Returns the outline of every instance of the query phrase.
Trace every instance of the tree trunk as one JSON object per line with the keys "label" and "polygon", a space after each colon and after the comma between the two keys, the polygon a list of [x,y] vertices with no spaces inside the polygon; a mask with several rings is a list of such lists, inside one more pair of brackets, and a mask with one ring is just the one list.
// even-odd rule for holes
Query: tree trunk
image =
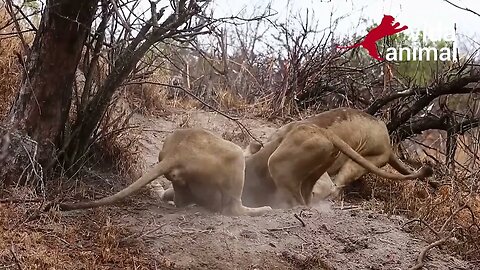
{"label": "tree trunk", "polygon": [[[25,71],[15,102],[10,111],[7,119],[9,125],[20,134],[28,137],[37,143],[37,160],[42,166],[46,166],[54,159],[55,151],[59,144],[68,116],[71,104],[72,88],[78,63],[81,57],[82,49],[94,17],[98,0],[47,0],[45,10],[29,56],[26,63]],[[19,153],[13,149],[9,158],[7,158],[0,174],[0,179],[5,179],[6,175],[15,179],[26,165],[22,159],[14,156]],[[12,147],[21,147],[20,144]]]}

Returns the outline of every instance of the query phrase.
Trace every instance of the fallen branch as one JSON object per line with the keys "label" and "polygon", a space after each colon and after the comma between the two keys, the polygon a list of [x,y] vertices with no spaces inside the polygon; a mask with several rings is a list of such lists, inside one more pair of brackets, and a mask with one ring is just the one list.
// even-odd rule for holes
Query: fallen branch
{"label": "fallen branch", "polygon": [[302,227],[302,225],[298,224],[300,225],[295,225],[283,227],[277,228],[267,228],[267,231],[272,231],[270,232],[277,231],[282,231],[291,229],[296,228]]}
{"label": "fallen branch", "polygon": [[306,225],[304,221],[299,217],[299,214],[298,216],[295,212],[294,217],[301,222],[303,228],[304,227],[306,226]]}
{"label": "fallen branch", "polygon": [[37,203],[42,202],[46,199],[42,198],[30,199],[15,199],[11,198],[13,199],[0,199],[0,204],[12,204],[33,203]]}
{"label": "fallen branch", "polygon": [[414,222],[418,222],[425,225],[426,227],[438,237],[440,236],[439,232],[435,230],[432,226],[423,220],[421,219],[414,219],[404,223],[401,227],[402,229],[406,226]]}
{"label": "fallen branch", "polygon": [[430,244],[423,249],[420,253],[417,259],[417,264],[411,268],[409,269],[411,270],[415,270],[422,269],[425,263],[424,262],[426,256],[428,251],[433,248],[441,245],[445,242],[450,239],[450,236],[446,236]]}
{"label": "fallen branch", "polygon": [[[452,230],[446,235],[443,233],[447,226],[453,219],[458,213],[464,209],[468,208],[468,205],[465,203],[464,205],[453,212],[446,220],[438,232],[433,229],[429,224],[419,219],[418,220],[419,221],[424,224],[437,235],[440,239],[430,244],[423,249],[419,254],[417,258],[417,264],[408,270],[415,270],[422,269],[425,263],[424,262],[427,252],[434,247],[442,245],[444,243],[451,238],[451,236],[455,230],[455,229]],[[412,222],[417,220],[408,221],[405,225]]]}
{"label": "fallen branch", "polygon": [[[272,228],[268,229],[267,227],[267,231],[282,231],[290,229],[302,227],[306,227],[306,223],[303,221],[299,215],[295,213],[294,216],[300,223],[300,224],[289,226],[277,228]],[[302,211],[300,214],[301,215]]]}
{"label": "fallen branch", "polygon": [[135,233],[125,237],[120,240],[119,243],[123,243],[132,238],[135,238],[140,239],[155,232],[160,230],[165,226],[168,224],[166,223],[155,228],[150,230],[143,233],[141,233],[135,234]]}

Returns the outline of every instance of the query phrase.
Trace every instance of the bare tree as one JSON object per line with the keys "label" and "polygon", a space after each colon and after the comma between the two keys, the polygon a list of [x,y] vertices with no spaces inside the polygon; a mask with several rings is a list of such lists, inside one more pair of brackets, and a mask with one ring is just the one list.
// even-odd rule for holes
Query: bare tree
{"label": "bare tree", "polygon": [[[66,122],[71,100],[71,91],[77,64],[80,59],[83,46],[93,21],[98,0],[75,1],[57,0],[48,0],[39,28],[29,55],[24,67],[25,71],[15,102],[8,116],[8,124],[37,141],[39,148],[38,157],[40,162],[46,164],[52,157],[58,144]],[[25,166],[24,160],[10,156],[3,160],[1,178],[17,179]],[[12,147],[20,147],[20,145],[12,145]]]}
{"label": "bare tree", "polygon": [[[158,1],[150,1],[150,7],[144,14],[137,14],[133,11],[138,8],[141,1],[117,1],[99,0],[78,1],[72,0],[47,0],[39,28],[25,65],[25,72],[15,103],[12,107],[6,125],[14,127],[13,132],[18,132],[36,142],[38,150],[35,157],[47,172],[59,164],[70,173],[75,172],[83,162],[90,147],[95,140],[95,135],[115,93],[132,72],[145,54],[156,44],[165,40],[175,40],[184,41],[195,35],[200,34],[206,25],[213,23],[208,17],[202,14],[208,3],[203,1],[189,0],[172,1],[167,5],[157,9]],[[7,156],[3,162],[0,178],[7,183],[18,180],[27,163],[32,161],[25,152],[23,159],[18,157],[22,149],[21,145],[12,143],[10,149],[11,155]],[[80,97],[76,102],[75,111],[71,111],[72,97],[77,66],[85,71],[85,82]],[[94,19],[97,27],[92,29]],[[149,14],[150,19],[142,19]]]}

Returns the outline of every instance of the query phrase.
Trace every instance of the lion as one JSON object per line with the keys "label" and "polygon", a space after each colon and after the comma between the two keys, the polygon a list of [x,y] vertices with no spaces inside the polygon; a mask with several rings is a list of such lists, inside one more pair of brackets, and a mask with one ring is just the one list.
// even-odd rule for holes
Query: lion
{"label": "lion", "polygon": [[60,210],[65,211],[98,207],[114,204],[132,194],[158,177],[164,175],[172,183],[173,189],[165,191],[162,197],[171,197],[177,207],[183,207],[190,204],[197,204],[215,212],[219,212],[226,215],[246,215],[255,216],[262,215],[272,208],[268,206],[256,207],[252,208],[244,206],[241,199],[243,190],[245,171],[245,160],[242,148],[206,130],[198,128],[190,128],[186,129],[178,129],[166,137],[156,165],[132,184],[115,194],[98,200],[71,204],[63,203],[58,205]]}
{"label": "lion", "polygon": [[370,30],[368,34],[365,36],[364,40],[355,44],[351,46],[337,46],[337,48],[345,49],[349,49],[358,47],[362,46],[368,51],[370,56],[381,61],[385,60],[379,56],[376,44],[377,41],[387,36],[393,35],[409,28],[406,25],[399,28],[396,28],[401,24],[397,22],[394,25],[395,18],[390,15],[384,15],[380,24],[376,27]]}
{"label": "lion", "polygon": [[[433,174],[432,167],[424,166],[414,173],[404,164],[400,161],[391,148],[389,134],[384,122],[360,110],[348,108],[339,108],[324,112],[301,121],[292,122],[281,127],[269,138],[262,149],[255,142],[249,145],[250,156],[246,157],[246,175],[242,202],[249,206],[254,206],[259,204],[270,205],[276,208],[288,208],[298,205],[309,205],[312,198],[312,191],[319,178],[326,172],[330,176],[335,176],[330,190],[316,190],[318,195],[323,199],[327,197],[336,197],[342,189],[368,172],[374,173],[385,178],[399,180],[425,178]],[[401,174],[395,174],[379,169],[388,163]],[[324,185],[319,189],[329,187]]]}
{"label": "lion", "polygon": [[329,172],[325,172],[316,182],[313,187],[312,192],[312,196],[310,200],[310,204],[318,204],[319,202],[324,200],[332,196],[332,192],[336,191],[335,187],[337,186],[335,184],[328,173]]}

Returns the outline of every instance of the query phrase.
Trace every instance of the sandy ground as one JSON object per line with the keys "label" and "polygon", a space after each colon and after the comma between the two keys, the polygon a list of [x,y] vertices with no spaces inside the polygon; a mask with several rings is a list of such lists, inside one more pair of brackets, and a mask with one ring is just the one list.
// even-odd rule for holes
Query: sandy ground
{"label": "sandy ground", "polygon": [[[396,216],[390,217],[356,207],[341,210],[329,203],[307,208],[299,208],[287,210],[277,210],[260,217],[229,217],[210,213],[198,207],[192,207],[188,209],[169,209],[162,205],[150,204],[129,208],[118,217],[118,221],[141,237],[148,247],[151,255],[175,269],[407,269],[413,265],[419,252],[427,244],[400,229],[405,219]],[[427,269],[479,269],[465,262],[433,249],[428,257]]]}
{"label": "sandy ground", "polygon": [[[134,204],[126,204],[124,208],[111,208],[115,213],[112,222],[121,224],[133,233],[134,238],[145,241],[148,253],[162,265],[172,269],[407,269],[415,264],[417,255],[428,243],[416,238],[402,229],[402,224],[407,220],[402,217],[386,215],[363,209],[360,205],[347,205],[340,209],[339,203],[326,202],[313,207],[300,207],[288,210],[275,210],[261,217],[229,217],[209,212],[196,206],[180,209],[145,196]],[[155,162],[164,137],[172,129],[180,127],[204,127],[243,146],[246,140],[235,123],[215,113],[199,112],[192,112],[188,114],[178,114],[165,119],[136,117],[133,123],[143,125],[145,130],[142,134],[143,154],[142,167],[146,168]],[[479,265],[473,265],[444,253],[435,247],[429,253],[426,260],[426,269],[480,269]],[[264,140],[276,128],[273,124],[251,119],[243,119],[242,122],[251,129],[252,133]],[[165,180],[159,180],[160,184],[165,185],[169,183]],[[133,199],[138,200],[141,195]]]}

